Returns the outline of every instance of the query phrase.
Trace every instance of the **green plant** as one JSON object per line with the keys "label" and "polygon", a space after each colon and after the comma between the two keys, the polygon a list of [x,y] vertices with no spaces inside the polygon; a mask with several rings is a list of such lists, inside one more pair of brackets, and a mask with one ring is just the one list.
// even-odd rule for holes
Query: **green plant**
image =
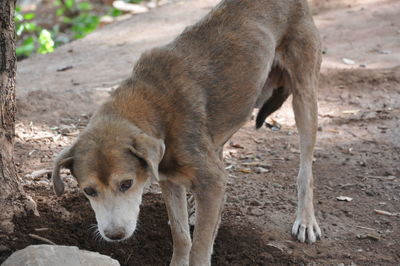
{"label": "green plant", "polygon": [[32,54],[35,50],[39,53],[45,54],[54,51],[54,42],[52,38],[51,33],[45,29],[43,29],[36,24],[36,23],[32,21],[36,16],[34,13],[30,13],[22,14],[20,7],[17,7],[15,12],[16,34],[22,41],[16,48],[16,53],[18,58],[27,57]]}
{"label": "green plant", "polygon": [[[89,2],[78,2],[75,0],[56,0],[55,4],[57,7],[55,13],[61,23],[54,25],[52,29],[45,29],[38,26],[34,19],[36,18],[36,14],[31,12],[31,13],[22,14],[20,7],[17,7],[15,13],[16,33],[18,37],[16,52],[18,58],[28,57],[35,52],[43,54],[53,52],[56,47],[68,42],[72,39],[80,39],[96,29],[100,22],[100,18],[92,12],[93,8]],[[60,32],[60,28],[67,29],[67,33]],[[113,11],[114,16],[120,15],[119,11]]]}
{"label": "green plant", "polygon": [[99,16],[95,15],[90,12],[93,8],[89,2],[82,2],[78,3],[74,0],[57,0],[55,3],[58,7],[56,11],[57,16],[61,17],[63,22],[69,25],[71,29],[74,34],[73,38],[78,39],[82,38],[88,34],[96,29],[100,21]]}
{"label": "green plant", "polygon": [[122,15],[123,13],[122,11],[115,8],[110,8],[108,12],[108,15],[114,17],[116,17]]}
{"label": "green plant", "polygon": [[87,13],[82,13],[77,16],[72,18],[66,17],[64,17],[63,22],[71,25],[71,29],[74,34],[73,38],[78,39],[82,38],[88,34],[96,29],[100,21],[99,17],[95,15],[85,14]]}
{"label": "green plant", "polygon": [[42,29],[40,32],[38,40],[39,45],[38,52],[42,54],[50,53],[54,51],[54,41],[53,41],[51,33],[47,30],[46,29]]}

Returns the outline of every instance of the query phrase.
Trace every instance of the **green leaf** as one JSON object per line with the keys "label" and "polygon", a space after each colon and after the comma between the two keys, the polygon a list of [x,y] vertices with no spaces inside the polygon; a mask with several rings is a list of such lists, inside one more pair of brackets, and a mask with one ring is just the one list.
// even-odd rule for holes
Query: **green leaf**
{"label": "green leaf", "polygon": [[22,45],[21,45],[16,48],[16,52],[17,56],[28,56],[34,51],[35,47],[34,41],[34,37],[30,36],[32,37],[29,37],[23,41]]}
{"label": "green leaf", "polygon": [[75,4],[75,0],[65,0],[64,3],[65,3],[65,7],[69,9],[72,9]]}
{"label": "green leaf", "polygon": [[16,29],[16,32],[17,36],[21,36],[22,32],[23,34],[24,28],[25,30],[24,24],[19,24]]}
{"label": "green leaf", "polygon": [[126,2],[138,4],[142,2],[144,0],[129,0]]}
{"label": "green leaf", "polygon": [[34,13],[27,13],[23,15],[23,18],[26,20],[30,20],[36,17],[36,14]]}
{"label": "green leaf", "polygon": [[38,40],[39,45],[38,52],[42,54],[44,54],[49,53],[54,51],[54,42],[52,38],[51,34],[48,30],[44,29],[42,30],[41,31]]}
{"label": "green leaf", "polygon": [[17,13],[15,13],[15,17],[14,18],[16,22],[22,22],[24,19],[22,15],[23,14]]}
{"label": "green leaf", "polygon": [[88,2],[82,2],[78,4],[78,10],[83,11],[88,11],[92,9],[92,5]]}
{"label": "green leaf", "polygon": [[123,13],[122,11],[115,8],[111,8],[108,12],[109,15],[113,17],[116,17],[122,15]]}
{"label": "green leaf", "polygon": [[72,24],[73,23],[73,19],[72,19],[68,17],[64,17],[63,16],[62,21],[67,24]]}
{"label": "green leaf", "polygon": [[57,9],[56,12],[56,16],[62,16],[65,12],[66,9],[63,7],[61,7]]}
{"label": "green leaf", "polygon": [[37,23],[31,22],[26,22],[24,23],[23,24],[25,29],[29,32],[33,32],[37,30],[38,30],[38,28],[36,24]]}
{"label": "green leaf", "polygon": [[85,13],[81,13],[80,15],[72,19],[72,27],[71,29],[74,33],[74,39],[78,39],[83,38],[83,37],[96,29],[100,21],[100,19],[98,16],[92,15]]}

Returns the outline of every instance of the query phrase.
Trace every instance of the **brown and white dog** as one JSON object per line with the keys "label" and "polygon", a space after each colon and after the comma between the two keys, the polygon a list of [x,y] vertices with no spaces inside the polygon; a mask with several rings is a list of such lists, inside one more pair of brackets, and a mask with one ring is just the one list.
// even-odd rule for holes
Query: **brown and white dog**
{"label": "brown and white dog", "polygon": [[[210,265],[212,250],[224,202],[226,175],[222,158],[223,146],[229,139],[248,119],[254,107],[261,106],[256,121],[257,129],[261,126],[267,116],[279,108],[289,95],[293,94],[293,107],[300,140],[300,169],[298,175],[298,209],[292,232],[301,242],[314,242],[322,235],[314,215],[312,161],[317,129],[317,84],[321,60],[320,38],[305,0],[224,0],[199,22],[188,28],[172,42],[143,54],[134,67],[132,75],[114,91],[110,100],[102,105],[92,118],[89,124],[72,146],[64,150],[57,158],[52,176],[56,193],[62,195],[64,187],[59,175],[60,167],[70,168],[94,209],[100,233],[107,241],[127,240],[135,230],[144,186],[152,179],[159,181],[168,212],[173,239],[173,253],[171,265]],[[187,189],[193,193],[196,204],[196,221],[192,242],[189,231],[186,193]]]}

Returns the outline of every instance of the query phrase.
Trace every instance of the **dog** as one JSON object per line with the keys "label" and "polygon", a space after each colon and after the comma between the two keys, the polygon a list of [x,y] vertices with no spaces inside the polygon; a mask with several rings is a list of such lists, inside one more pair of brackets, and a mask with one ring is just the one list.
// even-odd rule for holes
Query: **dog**
{"label": "dog", "polygon": [[[108,241],[120,241],[129,238],[135,230],[144,187],[152,180],[159,182],[168,213],[173,241],[173,252],[171,265],[209,265],[224,203],[226,176],[222,156],[223,146],[231,137],[249,118],[254,108],[260,107],[255,126],[260,129],[268,115],[279,109],[289,95],[293,95],[293,108],[300,139],[300,167],[297,179],[298,189],[298,201],[297,216],[291,232],[299,241],[312,243],[322,236],[314,214],[312,162],[317,128],[317,85],[321,61],[321,42],[306,0],[223,0],[196,24],[187,28],[172,42],[144,53],[134,67],[132,75],[120,84],[108,100],[94,114],[87,127],[70,147],[63,150],[55,160],[52,178],[56,194],[61,195],[65,189],[59,174],[61,168],[69,168],[94,210],[100,234]],[[195,227],[192,241],[189,230],[186,191],[191,191],[195,199],[196,209]]]}

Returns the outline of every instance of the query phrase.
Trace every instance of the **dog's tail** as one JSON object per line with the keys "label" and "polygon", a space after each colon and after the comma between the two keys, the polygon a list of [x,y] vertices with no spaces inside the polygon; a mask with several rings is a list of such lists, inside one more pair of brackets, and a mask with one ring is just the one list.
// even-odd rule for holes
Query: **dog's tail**
{"label": "dog's tail", "polygon": [[290,90],[284,87],[280,87],[276,89],[273,92],[272,96],[264,103],[262,107],[259,111],[256,118],[256,129],[259,129],[264,123],[267,117],[274,112],[280,108],[285,101],[290,95]]}

